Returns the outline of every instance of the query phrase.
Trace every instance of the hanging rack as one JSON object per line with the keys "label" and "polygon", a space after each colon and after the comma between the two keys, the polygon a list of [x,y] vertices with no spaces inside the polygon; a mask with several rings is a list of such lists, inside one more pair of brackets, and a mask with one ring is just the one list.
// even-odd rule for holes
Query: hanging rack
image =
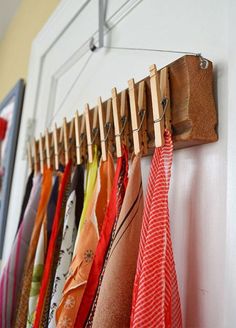
{"label": "hanging rack", "polygon": [[[87,159],[92,160],[92,146],[95,142],[100,150],[108,137],[110,143],[116,151],[113,156],[121,156],[121,144],[125,142],[131,155],[132,151],[139,152],[141,147],[145,149],[144,156],[151,154],[155,147],[162,146],[164,141],[163,137],[164,125],[172,131],[174,148],[179,149],[212,142],[218,139],[216,130],[217,118],[213,92],[213,76],[212,63],[208,60],[208,67],[204,69],[199,68],[199,59],[193,55],[186,55],[169,64],[159,72],[153,64],[150,68],[150,74],[142,80],[135,83],[133,79],[129,81],[129,88],[118,93],[114,87],[112,91],[112,97],[104,102],[99,98],[99,102],[94,108],[90,109],[87,103],[85,113],[79,116],[77,112],[74,119],[75,132],[72,138],[77,139],[72,143],[76,145],[77,155],[77,164]],[[47,138],[54,138],[55,167],[58,168],[60,155],[59,148],[58,132],[63,133],[63,128],[55,128],[54,132],[48,133]],[[39,141],[33,142],[34,164],[36,170],[39,163],[38,157]],[[107,110],[112,107],[113,119],[109,117],[104,124],[104,118],[109,116]],[[104,128],[109,126],[105,138],[105,132],[100,133],[102,124]],[[45,136],[41,136],[41,140],[45,140]],[[68,149],[68,145],[64,145],[64,149]],[[67,122],[69,127],[73,122]],[[64,119],[64,132],[66,123]],[[59,139],[63,141],[61,135]]]}

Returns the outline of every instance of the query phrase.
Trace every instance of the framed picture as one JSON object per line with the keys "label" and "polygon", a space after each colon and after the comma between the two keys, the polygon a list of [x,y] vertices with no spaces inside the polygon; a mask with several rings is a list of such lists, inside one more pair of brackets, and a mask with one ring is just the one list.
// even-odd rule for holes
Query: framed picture
{"label": "framed picture", "polygon": [[8,210],[11,190],[11,186],[14,169],[15,156],[17,147],[18,136],[20,124],[23,101],[24,91],[25,86],[23,80],[19,80],[13,88],[4,99],[0,104],[0,258],[2,258],[3,249],[5,232],[7,221]]}

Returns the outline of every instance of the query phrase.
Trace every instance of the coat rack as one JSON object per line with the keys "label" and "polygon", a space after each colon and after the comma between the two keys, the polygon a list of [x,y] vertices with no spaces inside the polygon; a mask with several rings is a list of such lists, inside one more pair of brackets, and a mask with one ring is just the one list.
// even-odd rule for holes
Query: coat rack
{"label": "coat rack", "polygon": [[75,158],[78,164],[87,159],[91,162],[93,157],[93,145],[96,144],[101,151],[102,159],[106,160],[107,148],[117,157],[121,156],[121,144],[125,143],[131,155],[132,152],[138,153],[141,149],[144,156],[151,154],[155,147],[163,146],[164,140],[163,136],[164,126],[172,131],[174,148],[179,149],[217,141],[218,137],[216,131],[217,117],[213,91],[213,72],[212,63],[207,59],[208,64],[203,67],[199,56],[185,55],[165,67],[162,71],[157,71],[155,65],[150,66],[150,75],[136,83],[133,79],[128,82],[128,88],[118,93],[116,87],[112,89],[111,98],[105,101],[99,98],[96,106],[90,110],[86,103],[84,114],[80,115],[76,112],[74,119],[70,122],[64,121],[62,127],[54,129],[51,133],[46,131],[45,137],[41,135],[38,141],[34,140],[32,147],[33,161],[30,149],[28,152],[29,162],[36,170],[43,169],[43,163],[50,167],[54,162],[57,169],[59,165],[59,159],[63,162],[67,162],[69,157]]}

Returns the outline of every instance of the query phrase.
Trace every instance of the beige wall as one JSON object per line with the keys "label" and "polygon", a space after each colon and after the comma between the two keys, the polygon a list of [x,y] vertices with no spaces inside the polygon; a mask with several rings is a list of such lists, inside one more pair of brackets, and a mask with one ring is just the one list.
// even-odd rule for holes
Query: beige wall
{"label": "beige wall", "polygon": [[28,65],[32,41],[43,26],[59,2],[59,0],[22,0],[17,10],[16,14],[13,18],[2,40],[0,40],[0,99],[1,101],[11,88],[20,77],[26,79],[27,75]]}

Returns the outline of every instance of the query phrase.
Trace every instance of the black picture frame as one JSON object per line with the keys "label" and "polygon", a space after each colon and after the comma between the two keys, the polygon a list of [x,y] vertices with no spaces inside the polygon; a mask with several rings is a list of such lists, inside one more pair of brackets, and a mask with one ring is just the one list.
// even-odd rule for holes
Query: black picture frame
{"label": "black picture frame", "polygon": [[4,165],[4,175],[2,181],[1,191],[0,196],[0,259],[2,258],[6,227],[10,197],[12,181],[14,170],[15,158],[17,147],[18,137],[20,125],[24,94],[25,86],[24,80],[20,79],[11,90],[3,100],[0,104],[0,117],[4,108],[13,103],[13,111],[10,128],[8,136],[6,143],[6,150],[3,163]]}

